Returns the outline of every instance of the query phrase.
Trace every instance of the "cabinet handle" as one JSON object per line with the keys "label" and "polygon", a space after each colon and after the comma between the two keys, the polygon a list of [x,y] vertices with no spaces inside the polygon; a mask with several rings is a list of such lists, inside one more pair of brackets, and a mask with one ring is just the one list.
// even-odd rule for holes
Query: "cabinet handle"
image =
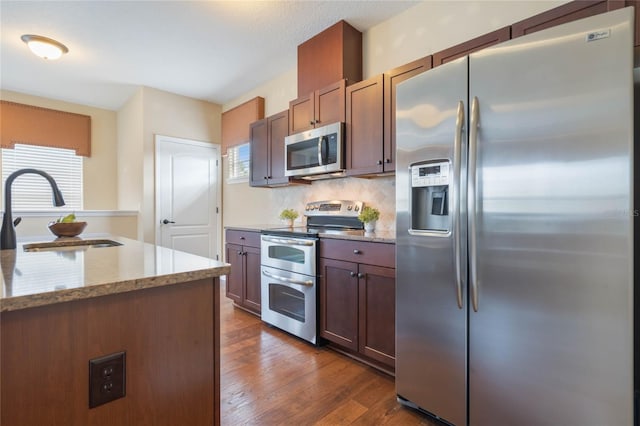
{"label": "cabinet handle", "polygon": [[382,160],[378,160],[377,163],[377,165],[382,165],[383,163],[383,161]]}
{"label": "cabinet handle", "polygon": [[246,237],[242,236],[241,235],[240,240],[244,240],[245,238]]}
{"label": "cabinet handle", "polygon": [[391,159],[388,158],[384,161],[388,164],[391,163]]}
{"label": "cabinet handle", "polygon": [[268,176],[267,179],[272,179],[272,176]]}
{"label": "cabinet handle", "polygon": [[358,275],[354,272],[350,272],[350,276],[352,277],[356,277]]}
{"label": "cabinet handle", "polygon": [[359,273],[357,274],[358,278],[364,278],[364,274],[363,273]]}
{"label": "cabinet handle", "polygon": [[315,124],[319,124],[320,122],[320,120],[316,119],[315,122]]}
{"label": "cabinet handle", "polygon": [[242,251],[238,251],[237,253],[239,256],[243,255]]}
{"label": "cabinet handle", "polygon": [[353,251],[354,254],[360,254],[363,252],[359,251],[361,250],[355,249]]}
{"label": "cabinet handle", "polygon": [[269,178],[266,176],[264,176],[263,179],[266,180]]}
{"label": "cabinet handle", "polygon": [[309,124],[310,122],[310,125],[314,125],[314,120],[310,120]]}

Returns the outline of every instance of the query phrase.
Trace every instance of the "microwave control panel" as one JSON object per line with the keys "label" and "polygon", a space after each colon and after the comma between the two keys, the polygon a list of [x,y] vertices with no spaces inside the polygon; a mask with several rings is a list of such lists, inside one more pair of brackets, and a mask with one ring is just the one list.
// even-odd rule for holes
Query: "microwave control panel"
{"label": "microwave control panel", "polygon": [[436,186],[449,185],[450,167],[450,163],[447,161],[415,165],[411,166],[411,187],[423,187]]}

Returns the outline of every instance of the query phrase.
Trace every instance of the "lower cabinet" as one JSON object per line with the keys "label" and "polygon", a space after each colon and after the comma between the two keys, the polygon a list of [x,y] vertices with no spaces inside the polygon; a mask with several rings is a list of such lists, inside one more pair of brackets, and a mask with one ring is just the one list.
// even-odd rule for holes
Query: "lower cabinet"
{"label": "lower cabinet", "polygon": [[[372,360],[392,368],[395,364],[395,271],[394,267],[395,249],[394,244],[330,240],[321,240],[320,272],[320,336],[366,360]],[[347,260],[334,259],[330,257],[340,257]]]}
{"label": "lower cabinet", "polygon": [[256,232],[232,230],[226,230],[226,239],[225,256],[226,262],[231,264],[231,272],[226,278],[226,296],[232,300],[236,305],[260,315],[261,306],[260,247],[260,233]]}

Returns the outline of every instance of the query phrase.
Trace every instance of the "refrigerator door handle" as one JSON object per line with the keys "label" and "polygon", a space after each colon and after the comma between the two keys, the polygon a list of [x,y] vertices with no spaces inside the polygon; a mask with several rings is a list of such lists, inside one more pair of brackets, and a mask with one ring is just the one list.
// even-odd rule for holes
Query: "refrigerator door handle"
{"label": "refrigerator door handle", "polygon": [[463,309],[462,285],[461,258],[461,242],[460,221],[461,211],[460,213],[461,185],[461,160],[462,138],[462,133],[464,129],[464,104],[459,100],[457,109],[456,126],[454,141],[454,145],[453,162],[454,172],[452,188],[453,192],[451,199],[452,203],[453,223],[453,233],[455,276],[457,295],[457,303],[459,308]]}
{"label": "refrigerator door handle", "polygon": [[472,304],[474,312],[478,312],[478,291],[477,268],[476,225],[476,192],[477,146],[477,142],[479,119],[479,111],[478,98],[474,97],[472,101],[470,117],[469,142],[468,181],[468,196],[467,200],[468,206],[468,230],[469,252],[469,262],[470,270],[469,274]]}

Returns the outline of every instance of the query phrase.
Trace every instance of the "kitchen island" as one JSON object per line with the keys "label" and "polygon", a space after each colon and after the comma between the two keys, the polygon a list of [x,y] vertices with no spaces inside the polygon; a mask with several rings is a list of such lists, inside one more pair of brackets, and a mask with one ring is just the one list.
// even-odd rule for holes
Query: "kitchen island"
{"label": "kitchen island", "polygon": [[[229,274],[229,264],[119,237],[107,237],[121,245],[109,247],[84,246],[51,248],[30,252],[24,250],[26,242],[19,243],[16,250],[0,251],[3,282],[0,304],[0,422],[3,426],[44,424],[53,425],[136,425],[219,424],[219,276]],[[124,380],[124,396],[90,409],[90,361],[121,353],[125,354],[122,376]],[[119,386],[111,387],[111,377],[94,376],[94,394],[119,391]]]}

